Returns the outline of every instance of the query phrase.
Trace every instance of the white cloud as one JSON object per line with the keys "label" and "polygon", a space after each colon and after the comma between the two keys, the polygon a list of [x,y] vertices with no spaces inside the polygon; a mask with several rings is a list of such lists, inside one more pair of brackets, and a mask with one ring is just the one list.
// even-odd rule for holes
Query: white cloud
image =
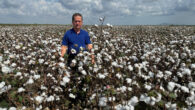
{"label": "white cloud", "polygon": [[37,17],[37,19],[41,19],[43,17],[48,18],[46,17],[65,18],[70,18],[71,15],[76,12],[79,12],[83,14],[83,16],[88,18],[88,21],[92,21],[93,23],[94,16],[97,17],[104,16],[108,17],[125,16],[144,16],[146,15],[150,16],[150,15],[154,16],[159,15],[163,16],[168,15],[173,15],[176,13],[181,11],[185,11],[194,13],[195,11],[195,1],[193,0],[119,0],[70,0],[18,0],[0,0],[0,15],[5,15],[9,17],[14,16],[33,17]]}

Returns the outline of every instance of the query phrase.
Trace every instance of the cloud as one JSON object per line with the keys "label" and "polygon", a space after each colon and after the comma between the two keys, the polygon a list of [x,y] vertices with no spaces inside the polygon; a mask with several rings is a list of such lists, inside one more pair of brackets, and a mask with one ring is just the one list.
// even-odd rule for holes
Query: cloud
{"label": "cloud", "polygon": [[40,0],[9,0],[1,0],[0,5],[0,13],[5,14],[19,15],[30,16],[54,16],[59,15],[63,13],[64,14],[69,12],[62,6],[62,4],[56,1]]}
{"label": "cloud", "polygon": [[115,0],[70,0],[27,0],[1,0],[0,3],[0,13],[14,14],[23,15],[36,16],[45,15],[49,15],[53,16],[66,14],[70,15],[74,12],[79,12],[84,13],[84,15],[96,14],[101,15],[109,16],[122,15],[140,15],[144,14],[153,15],[163,15],[172,14],[177,11],[184,11],[186,10],[195,11],[194,6],[195,4],[194,0],[138,0],[140,1],[134,0],[119,0],[121,1]]}
{"label": "cloud", "polygon": [[114,18],[112,17],[119,17],[140,16],[162,16],[173,15],[180,12],[195,12],[195,1],[193,0],[0,0],[0,15],[5,16],[14,16],[32,17],[36,17],[40,19],[43,17],[54,18],[69,18],[71,17],[73,13],[78,12],[82,13],[84,17],[86,17],[89,21],[93,22],[93,18],[103,16]]}

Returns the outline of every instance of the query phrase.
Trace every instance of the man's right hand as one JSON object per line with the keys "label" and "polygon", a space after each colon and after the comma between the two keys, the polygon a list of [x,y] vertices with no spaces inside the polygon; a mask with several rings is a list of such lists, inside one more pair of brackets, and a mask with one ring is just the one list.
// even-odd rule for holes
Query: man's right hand
{"label": "man's right hand", "polygon": [[62,45],[61,50],[61,57],[65,57],[64,56],[66,52],[68,47],[64,45]]}

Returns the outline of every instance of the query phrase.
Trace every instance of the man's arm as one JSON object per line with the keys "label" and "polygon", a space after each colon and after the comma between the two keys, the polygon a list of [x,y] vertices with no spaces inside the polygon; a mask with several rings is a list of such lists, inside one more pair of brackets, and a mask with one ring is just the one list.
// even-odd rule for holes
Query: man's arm
{"label": "man's arm", "polygon": [[91,50],[93,47],[93,45],[91,44],[89,44],[87,45],[89,52],[91,52],[91,54],[92,64],[96,63],[95,62],[94,57],[94,53],[92,53]]}
{"label": "man's arm", "polygon": [[68,47],[64,45],[62,45],[61,48],[61,57],[65,57],[64,56],[66,52]]}

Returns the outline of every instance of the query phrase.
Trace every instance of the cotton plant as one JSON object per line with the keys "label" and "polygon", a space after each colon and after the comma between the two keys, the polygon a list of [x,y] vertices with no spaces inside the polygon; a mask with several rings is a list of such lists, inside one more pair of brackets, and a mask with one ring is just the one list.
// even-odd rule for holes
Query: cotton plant
{"label": "cotton plant", "polygon": [[[19,94],[18,99],[24,98],[25,102],[18,102],[22,105],[28,105],[29,103],[36,106],[30,106],[34,109],[47,109],[52,106],[57,110],[57,106],[61,109],[67,109],[71,104],[71,100],[77,100],[77,93],[87,94],[86,97],[92,99],[89,101],[78,101],[79,104],[74,106],[82,105],[89,109],[90,107],[86,105],[97,106],[104,108],[127,109],[133,109],[140,106],[140,101],[143,101],[147,106],[165,109],[172,109],[179,108],[174,98],[188,106],[183,106],[180,108],[188,109],[192,109],[194,102],[194,59],[195,53],[192,44],[193,37],[189,35],[194,32],[192,27],[180,26],[173,27],[133,26],[119,27],[121,26],[114,26],[109,25],[96,25],[91,27],[87,27],[91,39],[93,43],[93,48],[92,52],[95,56],[95,64],[91,64],[90,53],[85,52],[81,47],[81,51],[72,63],[74,67],[78,64],[78,71],[74,73],[66,65],[66,57],[62,58],[60,57],[61,43],[61,39],[67,27],[55,25],[49,26],[36,26],[36,28],[32,26],[19,26],[15,27],[9,26],[1,27],[0,57],[0,73],[2,73],[2,78],[5,83],[1,88],[6,91],[1,93],[0,97],[2,96],[7,97],[15,93]],[[82,81],[84,80],[84,87],[78,90]],[[25,96],[29,96],[31,97],[28,101]],[[101,34],[99,31],[100,27],[102,29]],[[72,50],[74,54],[76,50]],[[7,89],[8,86],[12,88]],[[16,101],[14,99],[9,100]]]}

